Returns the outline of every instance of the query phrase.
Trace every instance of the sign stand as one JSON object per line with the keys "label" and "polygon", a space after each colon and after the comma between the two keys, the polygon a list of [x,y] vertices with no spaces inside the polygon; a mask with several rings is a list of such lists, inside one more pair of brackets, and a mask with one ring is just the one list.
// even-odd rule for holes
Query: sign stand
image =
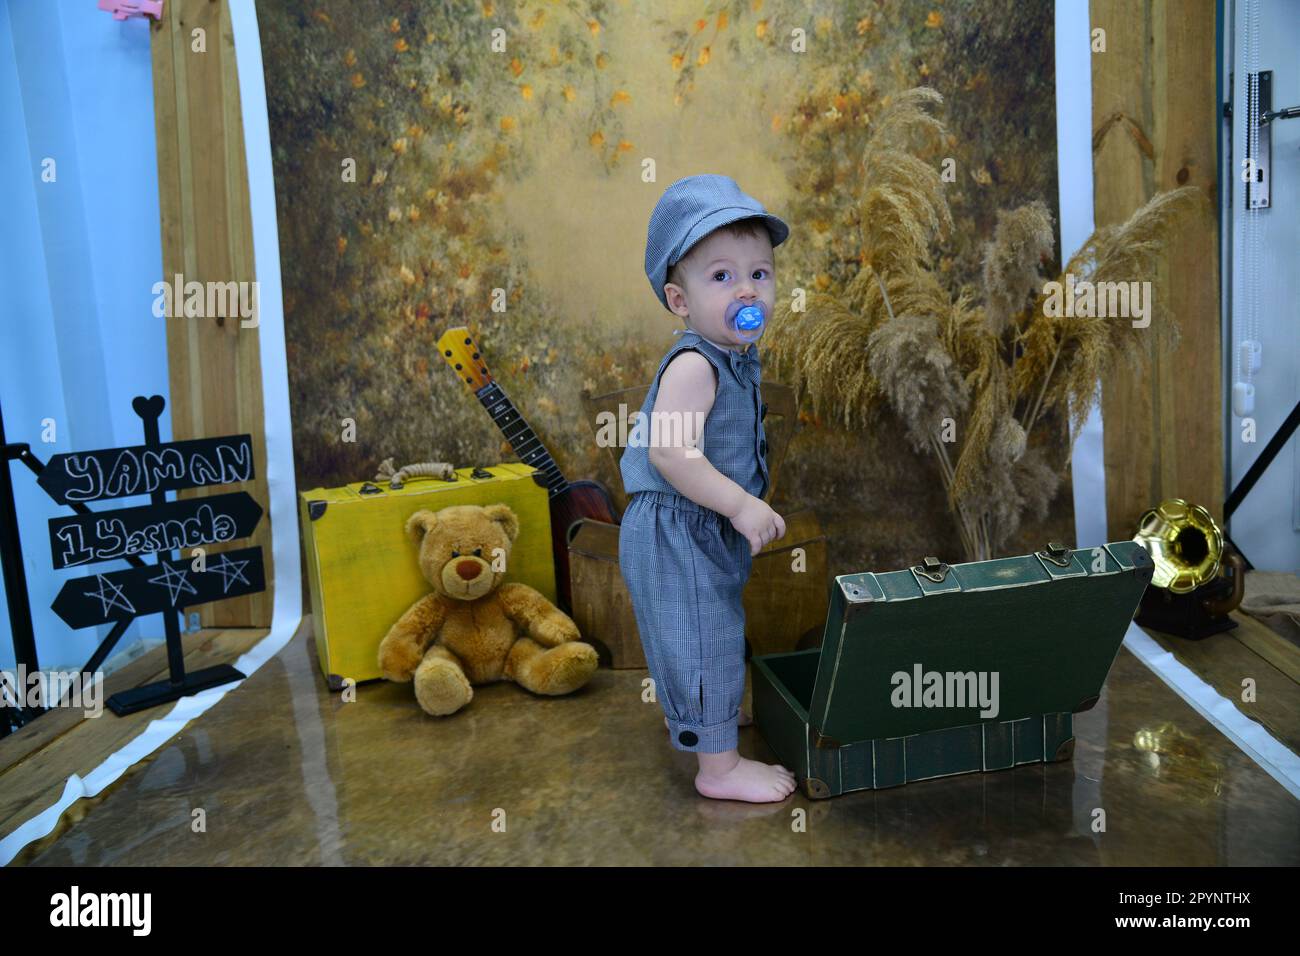
{"label": "sign stand", "polygon": [[[186,673],[176,613],[163,613],[170,679],[114,694],[107,699],[107,706],[119,717],[200,692],[207,689],[243,679],[246,675],[231,665],[223,664],[190,673]],[[133,401],[133,408],[142,419],[146,448],[157,449],[161,447],[158,422],[166,401],[162,396],[153,396],[150,400],[138,395]],[[150,494],[153,507],[162,508],[168,504],[165,490],[159,489]],[[156,566],[164,570],[164,554],[171,554],[159,551]]]}
{"label": "sign stand", "polygon": [[[107,560],[124,560],[131,568],[67,580],[50,607],[72,629],[114,623],[82,671],[82,679],[91,679],[133,620],[144,614],[163,613],[170,679],[113,695],[106,703],[118,717],[243,678],[245,674],[225,664],[186,674],[177,617],[182,608],[265,591],[265,575],[261,546],[201,555],[193,562],[173,558],[173,551],[250,536],[264,511],[244,492],[168,502],[166,491],[248,481],[255,477],[252,444],[249,434],[160,443],[158,422],[166,402],[158,395],[133,399],[133,408],[142,419],[145,445],[56,455],[43,465],[26,444],[6,442],[0,418],[0,549],[17,661],[31,672],[38,668],[8,462],[17,458],[35,474],[37,483],[56,503],[70,507],[76,516],[49,519],[49,532],[54,570]],[[0,718],[0,738],[57,705],[56,701],[28,709],[5,708]],[[150,494],[150,506],[93,512],[85,502]],[[153,565],[140,558],[151,553],[158,557]]]}
{"label": "sign stand", "polygon": [[[32,457],[28,445],[6,442],[3,417],[0,412],[0,450],[4,450],[0,462],[0,564],[8,608],[16,664],[31,673],[39,668],[24,565],[22,560],[20,535],[9,462],[14,458],[28,463]],[[0,737],[6,736],[43,712],[42,708],[5,707],[0,714]]]}
{"label": "sign stand", "polygon": [[[165,398],[137,396],[131,405],[143,421],[144,445],[55,455],[45,467],[29,461],[39,485],[55,502],[69,506],[77,515],[48,520],[52,559],[55,570],[104,561],[125,560],[130,569],[97,573],[65,581],[51,608],[72,629],[115,623],[82,673],[95,672],[130,623],[143,614],[163,614],[170,679],[112,695],[106,704],[118,717],[244,678],[245,674],[226,664],[186,673],[178,615],[186,607],[265,591],[265,573],[260,546],[207,555],[200,546],[251,536],[264,510],[245,491],[169,502],[166,492],[247,481],[255,477],[251,436],[241,435],[161,443],[158,424]],[[150,505],[91,512],[84,502],[149,494]],[[157,557],[152,565],[140,559],[150,553]],[[193,561],[183,555],[192,548]]]}

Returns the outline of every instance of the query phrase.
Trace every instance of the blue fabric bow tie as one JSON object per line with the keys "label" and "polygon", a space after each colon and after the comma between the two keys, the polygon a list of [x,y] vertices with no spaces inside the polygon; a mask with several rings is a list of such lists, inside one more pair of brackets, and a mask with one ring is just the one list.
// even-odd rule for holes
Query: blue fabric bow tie
{"label": "blue fabric bow tie", "polygon": [[[722,349],[715,345],[714,348],[725,352],[731,367],[739,380],[761,386],[761,369],[757,354],[757,346],[751,343],[743,353],[738,353],[732,349]],[[704,342],[709,342],[693,330],[681,329],[674,329],[673,335],[694,334]]]}
{"label": "blue fabric bow tie", "polygon": [[755,385],[759,385],[761,372],[757,354],[757,346],[751,345],[742,353],[738,353],[733,350],[727,350],[731,365],[737,376],[742,381],[748,381]]}

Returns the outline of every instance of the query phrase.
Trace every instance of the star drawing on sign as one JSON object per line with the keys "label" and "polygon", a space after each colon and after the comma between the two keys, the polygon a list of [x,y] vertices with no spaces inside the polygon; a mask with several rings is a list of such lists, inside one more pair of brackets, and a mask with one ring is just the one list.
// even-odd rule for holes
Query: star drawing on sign
{"label": "star drawing on sign", "polygon": [[136,613],[135,609],[123,592],[123,589],[102,575],[97,574],[96,578],[100,590],[84,592],[85,596],[97,598],[101,601],[102,609],[101,613],[103,617],[107,618],[111,609],[119,609],[131,615]]}
{"label": "star drawing on sign", "polygon": [[228,593],[231,583],[235,581],[250,585],[249,580],[243,575],[243,569],[251,562],[247,561],[232,561],[223,553],[214,556],[210,562],[207,571],[222,575],[223,584],[223,594]]}
{"label": "star drawing on sign", "polygon": [[165,564],[161,568],[163,573],[153,578],[148,579],[148,583],[165,585],[168,589],[170,596],[170,604],[176,607],[178,598],[181,593],[197,595],[197,591],[187,578],[188,571],[182,568],[178,568]]}

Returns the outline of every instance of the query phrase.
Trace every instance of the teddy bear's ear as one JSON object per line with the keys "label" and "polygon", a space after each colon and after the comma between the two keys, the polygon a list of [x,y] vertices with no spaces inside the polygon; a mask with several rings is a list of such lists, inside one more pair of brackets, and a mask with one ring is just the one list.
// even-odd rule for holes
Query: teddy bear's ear
{"label": "teddy bear's ear", "polygon": [[501,524],[511,542],[515,540],[519,532],[519,521],[516,515],[507,505],[498,503],[485,507],[484,512],[489,519]]}
{"label": "teddy bear's ear", "polygon": [[417,545],[421,544],[426,533],[434,528],[438,520],[436,514],[426,510],[421,510],[411,515],[405,525],[405,532],[408,538]]}

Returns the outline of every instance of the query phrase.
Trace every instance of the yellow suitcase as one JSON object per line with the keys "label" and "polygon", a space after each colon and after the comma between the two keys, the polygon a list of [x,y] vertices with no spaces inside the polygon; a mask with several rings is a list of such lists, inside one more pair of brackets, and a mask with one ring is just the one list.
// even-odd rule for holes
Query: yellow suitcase
{"label": "yellow suitcase", "polygon": [[505,503],[520,517],[520,532],[512,550],[506,580],[527,583],[554,603],[556,585],[547,488],[533,477],[537,469],[520,463],[504,463],[492,467],[456,469],[456,480],[410,477],[401,489],[393,490],[386,481],[353,483],[341,488],[319,488],[300,493],[300,514],[310,586],[313,623],[320,666],[332,690],[339,690],[348,677],[358,683],[379,678],[378,646],[389,629],[414,602],[432,589],[419,570],[416,547],[404,534],[405,519],[418,510],[436,511],[452,505]]}

